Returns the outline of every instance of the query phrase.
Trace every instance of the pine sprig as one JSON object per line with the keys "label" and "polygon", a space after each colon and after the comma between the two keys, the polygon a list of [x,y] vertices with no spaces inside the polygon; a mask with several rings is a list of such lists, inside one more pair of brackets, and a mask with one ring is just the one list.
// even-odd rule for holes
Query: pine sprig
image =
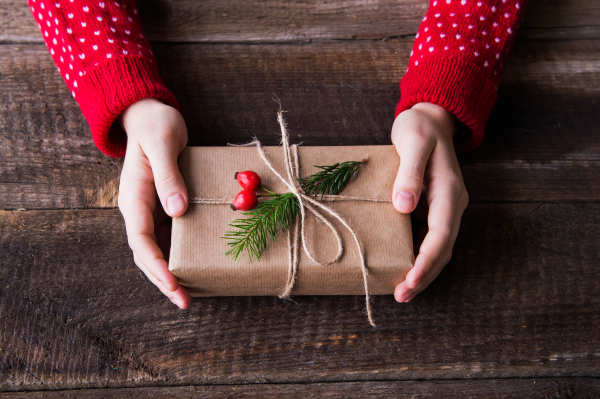
{"label": "pine sprig", "polygon": [[329,166],[314,166],[322,170],[306,178],[298,178],[299,183],[305,192],[316,197],[320,195],[322,201],[324,195],[336,195],[340,194],[348,182],[355,178],[361,164],[367,160],[360,161],[351,161],[340,163],[336,163]]}
{"label": "pine sprig", "polygon": [[277,194],[271,193],[272,198],[267,200],[260,201],[256,208],[242,213],[242,215],[251,217],[243,219],[241,218],[233,221],[230,226],[238,230],[235,231],[227,231],[222,238],[227,239],[230,248],[224,255],[231,255],[235,261],[238,261],[243,251],[247,250],[251,262],[254,256],[258,261],[262,252],[266,249],[268,236],[275,242],[279,230],[284,231],[288,229],[294,222],[299,212],[299,207],[298,202],[293,193]]}

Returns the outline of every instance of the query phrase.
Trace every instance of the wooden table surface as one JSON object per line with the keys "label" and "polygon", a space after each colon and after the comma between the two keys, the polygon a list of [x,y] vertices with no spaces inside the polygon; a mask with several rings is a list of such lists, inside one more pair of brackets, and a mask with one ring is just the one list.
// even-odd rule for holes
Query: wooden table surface
{"label": "wooden table surface", "polygon": [[[477,151],[459,156],[471,202],[464,216],[452,261],[425,292],[408,304],[397,304],[391,296],[374,298],[375,330],[366,322],[363,297],[296,297],[293,302],[267,297],[193,299],[190,310],[177,310],[142,274],[132,261],[121,216],[116,205],[120,161],[102,155],[93,145],[88,126],[54,66],[24,0],[0,0],[0,393],[5,398],[112,397],[376,397],[412,396],[421,397],[600,397],[600,3],[596,0],[532,0],[498,93],[498,101],[487,124],[485,141]],[[266,144],[277,144],[274,92],[279,96],[287,113],[292,141],[309,145],[388,144],[395,107],[399,97],[398,80],[403,76],[414,36],[427,6],[427,0],[306,1],[140,0],[138,6],[164,79],[180,101],[190,134],[190,145],[224,145],[228,142],[246,142],[253,134]]]}

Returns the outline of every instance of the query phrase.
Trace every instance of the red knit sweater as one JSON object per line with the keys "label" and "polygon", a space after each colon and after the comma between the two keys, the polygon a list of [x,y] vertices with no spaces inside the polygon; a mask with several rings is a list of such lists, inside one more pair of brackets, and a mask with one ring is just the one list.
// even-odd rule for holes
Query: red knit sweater
{"label": "red knit sweater", "polygon": [[484,126],[497,97],[497,90],[501,74],[523,16],[526,0],[431,0],[429,8],[416,35],[406,74],[400,82],[401,98],[396,110],[396,115],[420,102],[431,102],[443,107],[455,115],[470,131],[468,137],[457,142],[457,148],[461,150],[471,150],[480,145],[484,135]]}
{"label": "red knit sweater", "polygon": [[[157,69],[156,60],[142,31],[134,0],[28,0],[29,6],[58,69],[89,123],[95,144],[107,155],[121,157],[125,155],[126,135],[115,120],[126,107],[143,98],[156,98],[178,109],[177,100],[162,82]],[[449,110],[473,132],[463,149],[477,148],[483,138],[484,126],[496,98],[496,93],[501,73],[522,17],[525,0],[431,0],[430,6],[417,34],[406,75],[401,82],[401,98],[395,115],[419,102],[432,102]]]}
{"label": "red knit sweater", "polygon": [[114,122],[124,109],[138,100],[151,97],[156,98],[178,109],[179,105],[176,99],[163,83],[158,72],[156,60],[142,31],[137,9],[133,0],[28,0],[29,5],[48,48],[58,69],[89,123],[96,146],[107,155],[121,157],[125,155],[126,136],[119,124]]}

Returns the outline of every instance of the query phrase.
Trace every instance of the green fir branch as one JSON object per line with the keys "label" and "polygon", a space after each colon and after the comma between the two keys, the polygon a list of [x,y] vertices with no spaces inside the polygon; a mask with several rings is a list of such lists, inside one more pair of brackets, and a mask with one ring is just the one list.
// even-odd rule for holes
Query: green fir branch
{"label": "green fir branch", "polygon": [[355,178],[358,172],[360,165],[367,160],[360,161],[350,161],[341,163],[336,163],[329,166],[314,166],[322,170],[308,177],[297,179],[305,192],[315,197],[320,196],[321,201],[324,195],[336,195],[340,194],[347,184]]}
{"label": "green fir branch", "polygon": [[298,202],[293,193],[277,194],[272,193],[267,196],[273,197],[271,199],[260,201],[256,208],[242,213],[242,215],[251,217],[236,219],[229,225],[237,231],[227,231],[222,238],[227,239],[230,248],[224,255],[231,255],[235,261],[238,261],[243,251],[247,250],[251,262],[254,256],[259,262],[261,253],[266,249],[268,236],[276,242],[278,230],[285,231],[293,224],[299,212]]}

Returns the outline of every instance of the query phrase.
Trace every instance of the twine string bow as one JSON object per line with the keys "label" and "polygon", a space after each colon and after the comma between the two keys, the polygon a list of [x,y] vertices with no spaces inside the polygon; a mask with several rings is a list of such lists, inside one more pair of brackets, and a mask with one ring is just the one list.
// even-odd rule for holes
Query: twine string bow
{"label": "twine string bow", "polygon": [[[371,311],[368,284],[368,273],[361,244],[355,232],[341,216],[329,207],[317,201],[303,191],[298,182],[299,168],[298,145],[289,146],[289,137],[283,117],[283,111],[279,111],[277,119],[281,128],[282,142],[282,149],[284,153],[284,163],[287,176],[287,180],[274,168],[266,156],[259,141],[255,140],[248,144],[257,146],[260,157],[269,168],[286,186],[295,196],[298,200],[301,218],[299,226],[301,243],[305,254],[312,261],[322,266],[326,266],[337,262],[343,254],[343,243],[339,232],[336,228],[316,207],[331,215],[347,228],[356,243],[363,278],[368,319],[371,325],[375,326]],[[321,261],[316,259],[308,248],[305,230],[306,210],[311,212],[331,230],[337,241],[338,250],[334,259],[327,261]],[[297,275],[299,259],[298,252],[298,223],[295,223],[293,229],[288,229],[289,262],[288,281],[280,297],[285,298],[291,294]]]}

